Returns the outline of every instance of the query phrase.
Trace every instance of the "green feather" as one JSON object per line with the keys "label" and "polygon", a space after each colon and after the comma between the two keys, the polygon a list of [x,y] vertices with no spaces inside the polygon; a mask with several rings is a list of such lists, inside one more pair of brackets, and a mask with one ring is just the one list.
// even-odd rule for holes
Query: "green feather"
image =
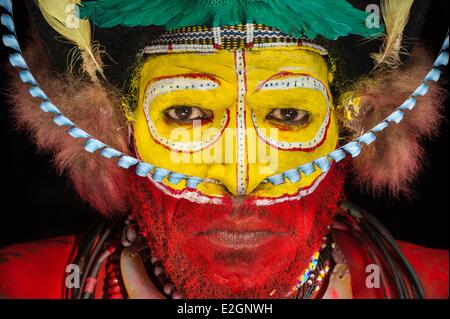
{"label": "green feather", "polygon": [[378,29],[374,28],[370,29],[366,27],[366,19],[369,13],[357,9],[344,0],[236,0],[127,0],[98,0],[80,3],[81,18],[89,18],[97,25],[105,28],[120,25],[131,27],[153,25],[163,26],[168,30],[190,26],[216,26],[235,25],[241,23],[255,23],[268,25],[295,37],[305,36],[312,39],[321,36],[327,39],[332,40],[352,34],[367,37],[376,36],[384,31],[382,27]]}

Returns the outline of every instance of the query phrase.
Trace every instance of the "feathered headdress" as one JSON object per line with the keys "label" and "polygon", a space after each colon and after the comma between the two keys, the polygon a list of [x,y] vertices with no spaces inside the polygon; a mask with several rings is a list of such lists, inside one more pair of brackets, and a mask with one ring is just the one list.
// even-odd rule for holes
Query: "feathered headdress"
{"label": "feathered headdress", "polygon": [[299,38],[305,37],[313,39],[319,36],[332,40],[352,34],[359,35],[366,37],[379,34],[382,30],[374,28],[367,28],[366,21],[370,13],[356,9],[345,0],[193,0],[177,0],[173,1],[159,0],[150,1],[142,0],[131,1],[115,0],[99,0],[95,1],[84,2],[80,5],[81,17],[91,19],[96,25],[106,28],[121,25],[130,27],[156,25],[161,26],[169,30],[192,26],[211,26],[215,27],[251,23],[269,25],[289,35]]}
{"label": "feathered headdress", "polygon": [[94,50],[91,30],[91,26],[88,20],[80,20],[77,13],[80,0],[36,0],[40,10],[47,23],[60,35],[75,45],[80,51],[83,62],[84,71],[89,74],[89,75],[93,81],[97,81],[97,72],[102,73],[102,69],[99,51],[97,46]]}

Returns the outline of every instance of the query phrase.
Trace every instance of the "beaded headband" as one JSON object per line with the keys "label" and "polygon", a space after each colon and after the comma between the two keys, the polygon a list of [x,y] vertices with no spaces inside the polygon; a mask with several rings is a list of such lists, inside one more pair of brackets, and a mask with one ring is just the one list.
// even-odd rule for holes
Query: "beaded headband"
{"label": "beaded headband", "polygon": [[247,23],[234,26],[214,27],[187,27],[173,30],[164,33],[157,39],[148,46],[143,49],[143,55],[148,54],[171,53],[214,53],[221,49],[231,50],[238,49],[249,49],[253,50],[258,49],[279,47],[298,46],[315,52],[321,55],[327,55],[328,51],[314,41],[305,38],[299,39],[288,35],[274,28],[260,24]]}

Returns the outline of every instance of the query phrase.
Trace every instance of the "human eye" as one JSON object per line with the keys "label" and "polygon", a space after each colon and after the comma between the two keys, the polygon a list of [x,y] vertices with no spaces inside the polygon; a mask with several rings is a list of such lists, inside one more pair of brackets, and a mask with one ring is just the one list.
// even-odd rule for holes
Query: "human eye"
{"label": "human eye", "polygon": [[276,108],[271,110],[266,116],[266,120],[267,120],[276,124],[280,124],[285,126],[298,127],[305,127],[310,123],[312,118],[311,113],[305,110],[296,108]]}
{"label": "human eye", "polygon": [[185,124],[189,124],[196,120],[205,121],[209,121],[213,119],[213,114],[210,110],[206,110],[199,107],[183,105],[177,105],[179,106],[174,106],[167,108],[164,112],[164,116],[166,121],[170,123]]}

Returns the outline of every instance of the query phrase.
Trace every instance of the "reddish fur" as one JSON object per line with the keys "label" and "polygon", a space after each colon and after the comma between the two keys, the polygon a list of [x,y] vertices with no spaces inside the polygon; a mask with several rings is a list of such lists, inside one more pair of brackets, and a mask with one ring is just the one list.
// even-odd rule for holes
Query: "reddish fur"
{"label": "reddish fur", "polygon": [[[421,143],[422,139],[436,136],[442,117],[442,106],[446,96],[445,91],[432,81],[429,92],[425,97],[417,98],[417,106],[411,111],[405,111],[403,121],[397,126],[394,122],[382,132],[377,134],[377,141],[371,145],[364,147],[363,152],[353,162],[356,183],[376,193],[388,189],[393,195],[408,194],[410,183],[414,180],[422,165],[425,156]],[[418,86],[431,67],[433,60],[424,48],[418,47],[413,52],[406,65],[401,69],[376,73],[373,78],[362,82],[356,88],[356,94],[362,97],[363,104],[360,114],[348,125],[358,134],[367,131],[381,121],[403,103]]]}
{"label": "reddish fur", "polygon": [[[28,86],[22,83],[15,71],[11,76],[9,97],[13,106],[12,113],[17,127],[28,131],[39,150],[52,152],[54,156],[54,163],[60,173],[67,173],[79,195],[103,214],[127,211],[128,205],[127,201],[129,189],[129,173],[115,165],[115,161],[106,159],[97,154],[91,154],[84,151],[82,147],[84,140],[75,140],[66,133],[67,128],[58,127],[53,123],[51,114],[44,113],[38,106],[43,101],[31,97],[27,90]],[[28,64],[38,82],[54,104],[68,117],[81,128],[96,138],[123,152],[127,152],[129,147],[127,129],[120,111],[120,98],[100,85],[96,85],[80,78],[66,77],[62,78],[55,76],[52,72],[40,43],[32,43],[24,53]]]}

